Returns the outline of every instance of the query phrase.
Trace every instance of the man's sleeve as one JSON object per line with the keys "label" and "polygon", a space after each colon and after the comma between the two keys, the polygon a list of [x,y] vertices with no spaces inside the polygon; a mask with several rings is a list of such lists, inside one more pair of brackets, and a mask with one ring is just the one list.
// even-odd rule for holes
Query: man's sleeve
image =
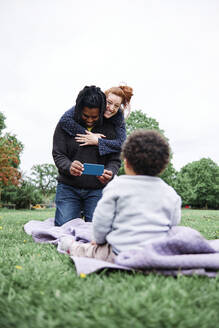
{"label": "man's sleeve", "polygon": [[102,244],[106,243],[106,237],[108,233],[112,231],[112,226],[116,211],[116,202],[117,198],[114,186],[114,181],[111,181],[103,190],[103,195],[101,199],[99,200],[96,208],[93,215],[92,228],[93,226],[93,238],[96,242],[98,244]]}
{"label": "man's sleeve", "polygon": [[53,138],[53,148],[52,153],[55,164],[60,172],[70,176],[70,168],[72,161],[68,158],[67,153],[67,141],[65,137],[65,133],[61,128],[59,124],[58,124],[55,130]]}

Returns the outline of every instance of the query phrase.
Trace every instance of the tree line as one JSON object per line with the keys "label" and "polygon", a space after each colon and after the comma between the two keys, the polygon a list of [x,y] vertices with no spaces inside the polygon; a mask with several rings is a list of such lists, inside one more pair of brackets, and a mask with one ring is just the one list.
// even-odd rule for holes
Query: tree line
{"label": "tree line", "polygon": [[[54,164],[39,164],[32,167],[30,176],[26,176],[20,172],[19,166],[21,153],[24,147],[22,143],[17,139],[16,135],[12,135],[8,133],[3,134],[2,131],[6,128],[5,123],[5,116],[0,111],[0,204],[15,204],[16,208],[29,208],[31,204],[47,203],[53,201],[55,196],[57,169]],[[219,209],[219,167],[214,161],[209,158],[204,158],[187,164],[178,171],[175,170],[172,163],[172,154],[170,161],[165,171],[162,173],[161,178],[175,189],[182,199],[183,206],[190,206],[194,208],[206,208]],[[127,136],[133,131],[140,128],[153,129],[158,131],[168,140],[165,136],[164,131],[160,129],[159,124],[155,119],[149,117],[140,110],[132,112],[126,122]],[[123,162],[118,175],[124,174]]]}

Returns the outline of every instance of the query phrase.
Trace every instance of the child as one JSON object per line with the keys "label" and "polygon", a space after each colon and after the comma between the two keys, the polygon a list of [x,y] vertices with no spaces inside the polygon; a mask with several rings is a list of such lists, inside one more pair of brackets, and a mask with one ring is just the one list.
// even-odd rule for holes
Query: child
{"label": "child", "polygon": [[[168,144],[162,135],[153,130],[145,130],[141,129],[134,132],[128,137],[122,148],[122,153],[126,175],[114,178],[104,189],[102,198],[100,199],[94,212],[93,221],[93,237],[95,242],[88,243],[86,246],[77,242],[72,243],[69,251],[71,255],[93,257],[111,262],[113,262],[115,255],[122,251],[126,251],[132,249],[141,249],[153,239],[165,237],[170,228],[180,222],[181,216],[181,199],[174,189],[165,183],[158,175],[164,170],[168,163],[170,153]],[[81,247],[86,249],[78,251]]]}

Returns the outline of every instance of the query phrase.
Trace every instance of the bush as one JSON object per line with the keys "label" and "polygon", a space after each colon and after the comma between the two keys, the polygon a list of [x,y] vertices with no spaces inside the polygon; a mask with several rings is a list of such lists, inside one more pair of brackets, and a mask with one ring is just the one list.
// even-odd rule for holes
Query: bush
{"label": "bush", "polygon": [[40,192],[40,191],[35,188],[35,186],[28,181],[24,180],[22,180],[21,185],[17,186],[12,185],[4,187],[1,197],[3,203],[8,203],[15,204],[17,209],[24,208],[30,208],[30,205],[33,204],[42,203],[43,201],[43,197]]}

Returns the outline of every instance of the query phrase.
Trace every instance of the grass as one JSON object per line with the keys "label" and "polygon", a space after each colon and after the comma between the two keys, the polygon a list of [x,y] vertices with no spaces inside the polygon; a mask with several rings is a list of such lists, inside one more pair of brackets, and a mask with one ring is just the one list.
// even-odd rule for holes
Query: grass
{"label": "grass", "polygon": [[[98,274],[94,274],[81,278],[76,275],[74,265],[67,255],[59,254],[54,246],[46,244],[38,244],[33,242],[31,237],[24,233],[23,225],[30,220],[43,220],[54,215],[54,209],[32,211],[0,210],[0,328],[47,328],[70,327],[79,328],[120,327],[125,328],[132,327],[137,328],[144,327],[174,327],[180,328],[189,327],[212,328],[219,327],[219,277],[215,278],[200,277],[196,276],[190,277],[178,276],[178,278],[160,276],[152,274],[148,275],[129,273],[121,271],[108,272],[104,271]],[[219,211],[195,210],[183,210],[182,219],[182,225],[190,226],[198,230],[208,239],[219,238]]]}

